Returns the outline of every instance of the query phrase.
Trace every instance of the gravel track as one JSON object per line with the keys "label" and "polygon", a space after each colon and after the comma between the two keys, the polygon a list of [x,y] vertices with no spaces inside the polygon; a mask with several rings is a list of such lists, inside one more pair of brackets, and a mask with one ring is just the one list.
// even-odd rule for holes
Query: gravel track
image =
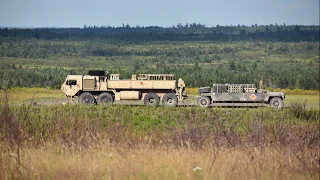
{"label": "gravel track", "polygon": [[[254,108],[270,106],[270,105],[262,103],[215,103],[210,107],[247,107]],[[34,102],[33,105],[50,105],[69,104],[78,104],[78,100],[76,99],[72,101],[71,99],[67,99],[63,100],[56,100],[40,102]],[[179,102],[177,106],[180,107],[195,107],[197,106],[196,99],[195,97],[190,97],[192,98],[187,99],[182,102]],[[140,101],[115,101],[114,104],[117,105],[122,105],[139,106],[143,106],[144,104],[142,100],[138,100]],[[162,106],[161,102],[160,105],[161,106]]]}

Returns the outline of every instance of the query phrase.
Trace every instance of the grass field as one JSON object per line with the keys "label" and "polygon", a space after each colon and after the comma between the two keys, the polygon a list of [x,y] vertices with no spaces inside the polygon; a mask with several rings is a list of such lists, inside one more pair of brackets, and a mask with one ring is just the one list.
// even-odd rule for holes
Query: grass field
{"label": "grass field", "polygon": [[[1,96],[0,117],[1,126],[0,131],[0,170],[2,179],[91,179],[99,178],[106,179],[320,179],[320,156],[318,146],[320,142],[318,126],[320,118],[319,109],[286,108],[282,110],[277,110],[270,108],[241,108],[231,109],[217,108],[205,109],[194,107],[179,107],[175,108],[116,105],[112,106],[95,105],[89,106],[78,104],[69,105],[31,106],[26,105],[10,106],[5,97]],[[28,89],[22,89],[10,93],[14,97],[18,97],[23,92],[28,92]],[[47,89],[39,92],[45,94],[52,91]]]}
{"label": "grass field", "polygon": [[320,97],[319,95],[286,95],[285,105],[286,104],[290,104],[294,102],[304,102],[306,103],[306,107],[309,108],[315,108],[319,109],[320,103],[319,101]]}
{"label": "grass field", "polygon": [[[13,104],[20,103],[18,104],[24,103],[29,104],[27,103],[36,102],[46,102],[51,101],[62,100],[66,98],[62,91],[60,90],[55,90],[47,88],[13,88],[7,91],[9,100],[10,98],[10,103],[15,103]],[[5,92],[3,89],[1,92],[0,90],[0,96],[3,96]]]}

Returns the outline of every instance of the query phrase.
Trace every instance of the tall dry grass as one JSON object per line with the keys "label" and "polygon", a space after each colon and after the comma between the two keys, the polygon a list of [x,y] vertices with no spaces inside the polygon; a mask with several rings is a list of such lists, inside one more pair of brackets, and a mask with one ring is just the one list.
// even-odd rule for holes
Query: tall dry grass
{"label": "tall dry grass", "polygon": [[[258,147],[241,147],[235,148],[207,147],[200,150],[185,147],[181,148],[155,146],[148,144],[140,144],[139,147],[129,148],[126,146],[111,144],[106,142],[86,149],[76,150],[72,148],[64,148],[53,144],[49,144],[44,147],[39,149],[29,148],[24,150],[21,155],[22,164],[21,173],[25,179],[93,179],[97,178],[110,179],[316,179],[319,177],[314,166],[313,172],[300,161],[289,148],[281,149],[266,146]],[[310,154],[308,154],[309,162],[316,159]]]}
{"label": "tall dry grass", "polygon": [[285,110],[276,110],[267,108],[259,109],[210,109],[188,108],[159,108],[120,106],[89,106],[77,105],[55,106],[34,106],[30,104],[18,106],[9,106],[8,98],[4,95],[0,108],[0,179],[132,179],[319,179],[320,163],[319,146],[320,142],[319,121],[319,111],[296,108]]}

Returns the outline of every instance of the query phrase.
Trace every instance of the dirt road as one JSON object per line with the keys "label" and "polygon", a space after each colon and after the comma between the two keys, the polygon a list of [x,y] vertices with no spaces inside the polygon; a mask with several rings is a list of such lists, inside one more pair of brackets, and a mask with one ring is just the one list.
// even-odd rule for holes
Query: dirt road
{"label": "dirt road", "polygon": [[[253,108],[254,107],[262,107],[269,106],[271,105],[260,103],[215,103],[210,107],[249,107]],[[72,99],[66,99],[64,100],[57,100],[42,102],[34,102],[34,105],[49,105],[68,104],[78,104],[78,100],[76,99],[72,101],[70,100]],[[115,101],[114,104],[117,105],[122,105],[139,106],[143,106],[144,104],[142,100],[138,100],[140,101]],[[196,107],[197,105],[195,97],[190,99],[188,99],[182,102],[179,102],[177,106],[182,107]],[[160,103],[160,106],[162,106],[162,103]]]}

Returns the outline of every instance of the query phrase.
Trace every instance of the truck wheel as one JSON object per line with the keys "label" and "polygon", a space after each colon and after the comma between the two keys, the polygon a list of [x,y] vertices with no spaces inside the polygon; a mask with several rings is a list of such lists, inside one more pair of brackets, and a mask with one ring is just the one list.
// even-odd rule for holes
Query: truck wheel
{"label": "truck wheel", "polygon": [[157,107],[159,105],[160,101],[160,99],[158,95],[154,93],[149,93],[145,96],[144,100],[144,104],[147,106],[153,106]]}
{"label": "truck wheel", "polygon": [[200,87],[198,90],[198,91],[200,94],[203,93],[210,93],[211,91],[211,87]]}
{"label": "truck wheel", "polygon": [[275,97],[271,99],[270,102],[271,107],[277,108],[280,109],[282,108],[284,104],[282,99],[277,97]]}
{"label": "truck wheel", "polygon": [[200,107],[204,108],[208,108],[210,105],[210,99],[209,98],[205,96],[202,96],[198,98],[197,103]]}
{"label": "truck wheel", "polygon": [[104,92],[105,93],[101,93],[98,97],[98,104],[112,104],[113,102],[113,97],[110,93]]}
{"label": "truck wheel", "polygon": [[167,93],[169,94],[165,94],[162,100],[163,105],[169,107],[175,107],[177,105],[178,101],[178,100],[177,96],[173,93]]}
{"label": "truck wheel", "polygon": [[79,98],[79,102],[87,105],[93,104],[95,101],[93,95],[89,92],[85,92],[81,94]]}

